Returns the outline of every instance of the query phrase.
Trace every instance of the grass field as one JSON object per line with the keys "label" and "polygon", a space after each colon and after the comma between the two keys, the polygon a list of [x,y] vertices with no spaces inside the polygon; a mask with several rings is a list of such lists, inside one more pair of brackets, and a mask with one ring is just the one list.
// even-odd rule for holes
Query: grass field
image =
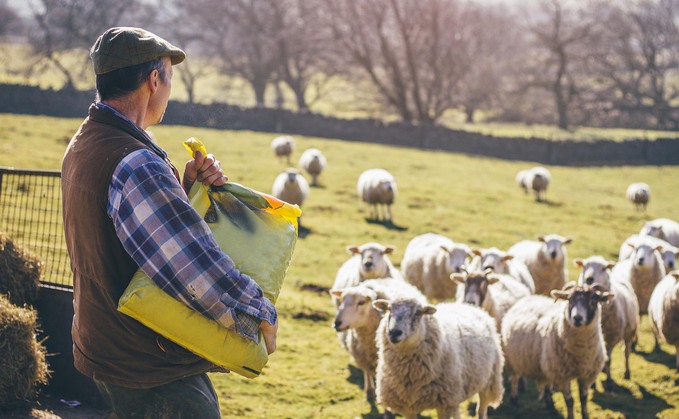
{"label": "grass field", "polygon": [[[534,165],[530,162],[508,161],[462,155],[297,136],[294,162],[307,147],[319,147],[328,158],[328,167],[320,178],[321,187],[313,188],[303,208],[303,224],[311,231],[298,242],[278,304],[281,319],[278,348],[261,377],[250,381],[235,375],[212,375],[225,417],[282,418],[379,418],[383,409],[366,403],[361,387],[362,375],[339,345],[331,325],[335,311],[325,290],[332,285],[336,271],[348,257],[345,246],[373,241],[397,246],[392,259],[398,266],[408,241],[419,233],[436,232],[473,246],[507,248],[517,241],[552,232],[575,238],[568,250],[570,259],[598,254],[615,261],[621,241],[639,230],[644,220],[662,217],[679,219],[679,167],[549,167],[554,180],[542,204],[523,194],[513,182],[517,171]],[[662,353],[651,353],[653,342],[648,319],[644,316],[638,352],[631,357],[632,380],[624,380],[621,347],[613,353],[613,377],[618,386],[613,394],[604,393],[599,382],[591,395],[589,410],[592,417],[618,418],[679,417],[679,373],[674,367],[674,348],[664,344]],[[220,160],[231,180],[269,193],[274,178],[286,165],[275,159],[269,145],[274,134],[160,125],[151,129],[181,171],[188,157],[181,141],[192,136],[199,137]],[[0,166],[36,169],[58,169],[66,143],[79,124],[80,120],[0,114]],[[355,185],[360,172],[371,167],[383,167],[395,175],[400,191],[393,209],[393,227],[367,221],[368,210],[357,201]],[[535,399],[535,389],[531,386],[521,398],[519,410],[504,404],[496,411],[489,411],[492,417],[545,417],[543,404]],[[647,212],[637,212],[625,198],[627,184],[637,181],[649,183],[653,195]],[[565,405],[560,395],[555,396],[556,407],[565,415]],[[569,265],[571,279],[575,279],[578,271]],[[436,417],[435,411],[426,411],[423,417]],[[462,415],[470,412],[465,404]]]}

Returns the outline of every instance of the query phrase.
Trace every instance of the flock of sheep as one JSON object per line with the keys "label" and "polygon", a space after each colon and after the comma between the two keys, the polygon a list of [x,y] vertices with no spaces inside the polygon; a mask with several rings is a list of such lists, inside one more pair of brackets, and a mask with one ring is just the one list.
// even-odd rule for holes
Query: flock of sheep
{"label": "flock of sheep", "polygon": [[[360,175],[357,184],[358,195],[363,201],[371,206],[371,218],[392,221],[391,208],[397,193],[397,189],[395,179],[387,170],[377,168],[367,170]],[[282,172],[275,178],[272,188],[272,195],[284,201],[301,206],[309,194],[310,189],[309,184],[300,171],[295,168],[288,168]],[[318,177],[326,167],[327,160],[321,151],[315,148],[309,148],[302,153],[299,162],[299,167],[311,177],[311,186],[318,186]],[[276,156],[280,159],[285,159],[288,165],[295,146],[293,136],[278,136],[272,140],[271,146]]]}
{"label": "flock of sheep", "polygon": [[352,254],[338,270],[330,293],[337,311],[334,323],[340,342],[363,372],[366,398],[382,404],[387,418],[398,412],[408,419],[427,409],[436,409],[439,418],[459,417],[458,405],[478,394],[477,416],[486,418],[488,406],[496,407],[501,403],[504,391],[503,374],[508,376],[511,389],[510,403],[518,403],[520,381],[532,379],[548,409],[554,410],[552,391],[562,392],[570,419],[574,414],[570,383],[577,379],[583,418],[588,418],[587,401],[588,391],[601,371],[605,373],[604,387],[609,390],[613,383],[610,372],[611,351],[622,342],[625,349],[625,379],[630,379],[629,356],[635,345],[640,315],[649,314],[659,351],[658,340],[664,340],[677,348],[676,366],[679,370],[679,270],[675,270],[675,258],[679,251],[679,224],[669,219],[658,219],[647,222],[639,233],[632,235],[622,244],[618,261],[609,261],[600,256],[573,260],[580,272],[577,282],[568,282],[566,246],[573,240],[556,233],[517,243],[505,251],[496,248],[476,249],[438,234],[428,233],[413,237],[405,249],[399,271],[389,259],[395,248],[372,242],[346,248]]}
{"label": "flock of sheep", "polygon": [[[641,315],[649,314],[658,350],[661,339],[676,347],[676,366],[679,370],[679,270],[674,270],[679,248],[679,224],[667,218],[648,221],[640,231],[622,242],[617,262],[596,255],[572,261],[581,270],[577,281],[567,283],[567,245],[573,240],[555,233],[518,242],[505,251],[494,247],[478,249],[431,232],[414,237],[407,245],[398,270],[389,259],[395,248],[374,242],[346,248],[351,255],[338,270],[330,294],[337,311],[334,324],[341,346],[348,351],[363,373],[366,398],[383,406],[387,418],[397,412],[410,419],[426,409],[436,409],[439,418],[459,417],[458,405],[478,394],[477,417],[486,418],[488,407],[497,407],[504,398],[503,374],[508,376],[511,389],[510,403],[518,404],[519,384],[526,379],[533,380],[548,409],[554,410],[552,391],[563,393],[570,419],[574,413],[570,382],[577,380],[583,418],[588,418],[587,395],[599,373],[605,372],[604,389],[613,388],[610,365],[613,347],[624,344],[625,379],[630,379],[629,355],[634,349]],[[392,223],[391,207],[397,194],[396,180],[387,170],[376,168],[361,173],[356,188],[360,199],[371,206],[370,218]],[[309,192],[309,185],[299,169],[287,169],[278,175],[273,186],[273,196],[301,206]],[[532,191],[540,202],[552,179],[549,170],[539,166],[517,173],[516,182],[527,193]],[[298,164],[316,184],[328,161],[318,149],[312,148],[303,153]],[[627,198],[639,209],[645,209],[651,190],[645,183],[632,183],[627,190]],[[295,141],[289,135],[275,138],[270,145],[277,156],[289,164]]]}

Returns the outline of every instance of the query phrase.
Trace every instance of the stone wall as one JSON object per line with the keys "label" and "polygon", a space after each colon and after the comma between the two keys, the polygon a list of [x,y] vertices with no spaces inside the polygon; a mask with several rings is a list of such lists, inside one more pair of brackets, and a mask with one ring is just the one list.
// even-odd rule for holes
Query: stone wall
{"label": "stone wall", "polygon": [[[310,113],[300,114],[285,110],[262,108],[243,108],[224,104],[198,105],[172,101],[169,105],[164,120],[164,124],[172,124],[236,130],[250,130],[264,132],[294,134],[425,149],[464,153],[513,160],[520,160],[553,165],[679,165],[679,139],[673,139],[612,141],[608,140],[578,141],[553,141],[537,138],[503,138],[462,131],[458,131],[439,126],[417,126],[398,122],[385,124],[378,120],[366,119],[339,119]],[[0,113],[38,114],[62,117],[84,117],[88,106],[94,99],[94,92],[72,92],[45,90],[27,86],[0,84]]]}

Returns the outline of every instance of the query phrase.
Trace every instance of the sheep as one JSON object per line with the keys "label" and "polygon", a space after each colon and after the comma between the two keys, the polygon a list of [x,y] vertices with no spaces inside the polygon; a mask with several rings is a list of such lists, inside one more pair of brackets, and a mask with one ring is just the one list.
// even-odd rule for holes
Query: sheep
{"label": "sheep", "polygon": [[531,294],[529,289],[523,284],[508,275],[493,273],[492,269],[489,268],[484,271],[475,271],[460,273],[454,273],[450,275],[450,279],[454,282],[458,283],[456,301],[467,303],[481,308],[488,312],[495,320],[499,333],[503,317],[507,311],[518,301],[522,298]]}
{"label": "sheep", "polygon": [[[394,178],[388,171],[378,168],[365,170],[359,177],[357,184],[357,190],[359,198],[370,206],[370,218],[376,220],[382,219],[387,222],[392,222],[391,206],[396,198],[397,192],[397,186]],[[380,211],[382,213],[380,218]]]}
{"label": "sheep", "polygon": [[675,269],[676,263],[676,258],[679,254],[679,248],[678,248],[663,240],[653,236],[634,234],[627,238],[620,247],[619,256],[619,261],[620,261],[630,258],[633,254],[634,246],[644,242],[648,243],[650,246],[655,247],[660,246],[661,248],[660,252],[666,272],[669,272]]}
{"label": "sheep", "polygon": [[364,388],[367,400],[375,401],[375,373],[377,365],[376,331],[382,315],[370,304],[378,299],[390,300],[396,298],[410,296],[419,300],[422,304],[426,304],[426,298],[413,286],[400,279],[385,278],[367,280],[355,286],[332,291],[333,295],[337,298],[340,304],[334,323],[334,328],[338,333],[343,345],[349,352],[364,375]]}
{"label": "sheep", "polygon": [[277,176],[274,181],[272,188],[272,195],[281,200],[291,204],[302,205],[309,193],[309,186],[306,180],[300,172],[296,169],[288,168]]}
{"label": "sheep", "polygon": [[551,180],[551,174],[548,169],[540,166],[537,166],[530,169],[520,171],[516,176],[515,180],[526,193],[531,189],[534,193],[537,201],[542,202],[542,195],[547,189]]}
{"label": "sheep", "polygon": [[648,311],[654,335],[656,339],[655,351],[660,349],[658,341],[663,340],[669,344],[674,345],[676,350],[675,361],[675,367],[679,370],[679,271],[674,271],[663,278],[653,291],[649,302]]}
{"label": "sheep", "polygon": [[612,281],[609,274],[615,263],[606,260],[600,256],[592,256],[586,259],[575,259],[574,264],[582,269],[577,282],[581,285],[599,285],[602,289],[615,295],[614,299],[608,304],[602,306],[601,320],[604,339],[607,355],[604,371],[606,378],[604,385],[605,390],[612,390],[613,382],[610,369],[612,352],[615,346],[624,341],[625,367],[624,379],[631,379],[629,363],[629,356],[640,325],[638,300],[631,285],[628,281]]}
{"label": "sheep", "polygon": [[647,314],[648,303],[652,292],[656,285],[665,275],[665,271],[663,263],[658,252],[661,247],[655,247],[645,243],[641,243],[635,246],[629,245],[634,248],[632,257],[617,263],[613,268],[611,272],[611,279],[614,281],[628,281],[632,286],[638,300],[639,312],[640,315]]}
{"label": "sheep", "polygon": [[311,148],[304,151],[301,156],[299,162],[299,166],[311,176],[311,186],[318,186],[318,177],[324,169],[328,161],[321,151],[315,148]]}
{"label": "sheep", "polygon": [[651,193],[649,185],[645,183],[637,182],[629,185],[626,191],[626,196],[629,201],[634,204],[636,210],[646,210],[646,207],[650,199],[650,193]]}
{"label": "sheep", "polygon": [[544,397],[547,410],[555,411],[551,393],[553,388],[563,393],[566,404],[569,419],[574,417],[573,408],[574,404],[570,386],[571,380],[577,379],[582,413],[582,418],[588,418],[587,403],[588,390],[604,366],[606,355],[601,326],[601,310],[600,305],[613,299],[613,294],[600,290],[598,286],[578,285],[570,282],[561,290],[553,290],[551,294],[557,301],[541,295],[533,295],[523,298],[508,311],[503,320],[501,336],[506,359],[506,367],[511,385],[511,402],[517,405],[518,382],[521,377],[529,378],[535,380],[541,399]]}
{"label": "sheep", "polygon": [[278,158],[281,159],[285,157],[288,165],[290,165],[291,161],[290,159],[291,155],[294,150],[294,140],[292,136],[285,135],[274,138],[271,143],[271,147]]}
{"label": "sheep", "polygon": [[[360,246],[350,245],[346,249],[352,256],[344,262],[338,270],[331,290],[341,290],[345,288],[355,286],[368,279],[389,278],[395,278],[402,279],[401,273],[394,267],[388,256],[395,250],[394,246],[388,245],[384,245],[374,242],[369,242]],[[339,307],[339,303],[336,297],[332,296],[336,307]]]}
{"label": "sheep", "polygon": [[539,236],[537,241],[529,240],[524,240],[517,243],[508,250],[508,254],[513,256],[514,260],[523,262],[527,267],[531,275],[535,285],[535,294],[548,295],[552,289],[561,289],[566,282],[568,275],[568,270],[566,266],[567,254],[565,246],[571,243],[573,239],[554,234],[550,234],[545,236]]}
{"label": "sheep", "polygon": [[406,418],[416,418],[418,413],[426,409],[435,408],[439,418],[459,417],[458,405],[476,394],[480,395],[475,414],[480,418],[487,418],[487,406],[497,407],[500,403],[504,392],[502,380],[503,354],[494,320],[484,311],[474,306],[458,303],[441,303],[435,306],[424,304],[413,298],[400,298],[391,301],[377,300],[372,305],[384,313],[377,332],[378,361],[377,370],[377,400],[391,411],[400,413]]}
{"label": "sheep", "polygon": [[665,218],[658,218],[645,223],[640,232],[641,235],[650,235],[664,240],[676,247],[679,247],[679,223],[673,220]]}
{"label": "sheep", "polygon": [[526,182],[527,180],[528,175],[530,172],[529,168],[525,170],[522,170],[518,172],[515,178],[515,180],[519,187],[522,188],[525,194],[528,194],[529,192],[528,186]]}
{"label": "sheep", "polygon": [[449,280],[451,273],[461,272],[461,268],[468,263],[468,259],[472,254],[470,249],[465,244],[456,243],[444,236],[432,233],[426,233],[415,237],[407,244],[401,263],[401,271],[406,280],[417,287],[430,301],[451,299],[455,298],[457,286],[455,282]]}
{"label": "sheep", "polygon": [[488,268],[492,268],[497,273],[509,275],[525,285],[533,295],[535,292],[535,284],[528,268],[524,263],[518,260],[514,260],[513,256],[494,247],[486,249],[472,249],[472,253],[477,256],[472,261],[468,270],[478,270],[482,271]]}

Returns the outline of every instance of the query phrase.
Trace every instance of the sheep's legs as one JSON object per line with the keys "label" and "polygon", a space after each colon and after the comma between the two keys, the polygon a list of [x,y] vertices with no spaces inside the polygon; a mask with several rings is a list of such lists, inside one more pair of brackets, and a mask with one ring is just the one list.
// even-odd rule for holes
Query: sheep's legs
{"label": "sheep's legs", "polygon": [[628,380],[632,377],[631,376],[629,365],[629,358],[632,348],[632,339],[627,340],[629,341],[625,341],[625,347],[624,351],[625,359],[625,370],[624,377],[627,381]]}
{"label": "sheep's legs", "polygon": [[562,392],[565,402],[567,409],[567,419],[574,419],[574,402],[571,391],[570,386],[570,382],[566,382],[563,386],[560,386],[560,391]]}
{"label": "sheep's legs", "polygon": [[511,392],[510,393],[510,403],[513,405],[518,405],[518,383],[520,379],[520,376],[513,374],[510,377]]}
{"label": "sheep's legs", "polygon": [[487,413],[489,404],[488,399],[488,394],[484,392],[480,392],[482,393],[479,393],[479,401],[477,405],[476,411],[476,415],[478,419],[485,419],[489,418]]}
{"label": "sheep's legs", "polygon": [[375,381],[373,375],[368,371],[364,369],[364,387],[366,395],[367,400],[370,402],[374,401],[376,397],[375,394]]}
{"label": "sheep's legs", "polygon": [[611,377],[611,362],[612,348],[611,348],[607,350],[607,359],[604,366],[604,372],[606,376],[606,378],[604,384],[604,389],[607,391],[612,391],[613,387],[613,381]]}
{"label": "sheep's legs", "polygon": [[[579,399],[580,399],[582,418],[584,419],[588,419],[588,412],[587,405],[588,393],[591,383],[587,382],[583,379],[578,379]],[[610,379],[610,374],[609,377]]]}

